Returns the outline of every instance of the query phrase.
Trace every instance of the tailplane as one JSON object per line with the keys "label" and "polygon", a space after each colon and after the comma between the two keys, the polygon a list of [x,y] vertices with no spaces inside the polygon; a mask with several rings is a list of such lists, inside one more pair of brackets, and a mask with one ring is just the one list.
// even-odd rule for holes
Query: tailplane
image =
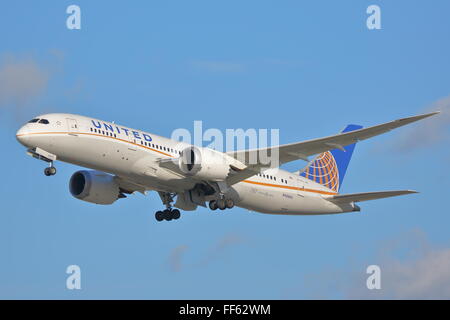
{"label": "tailplane", "polygon": [[350,203],[374,200],[392,197],[417,193],[417,191],[409,190],[397,190],[395,191],[390,191],[368,192],[363,193],[345,194],[337,195],[327,198],[329,201],[337,203]]}
{"label": "tailplane", "polygon": [[[356,144],[352,144],[344,147],[336,146],[338,148],[323,153],[319,155],[302,170],[300,172],[300,176],[307,178],[325,186],[333,191],[338,192],[341,187],[351,158]],[[350,124],[341,132],[343,133],[358,130],[364,127],[357,125]]]}

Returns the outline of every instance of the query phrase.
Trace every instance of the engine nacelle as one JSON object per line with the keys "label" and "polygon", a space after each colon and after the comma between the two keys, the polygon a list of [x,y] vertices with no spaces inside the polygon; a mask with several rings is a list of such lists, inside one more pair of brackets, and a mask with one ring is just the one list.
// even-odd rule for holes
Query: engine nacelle
{"label": "engine nacelle", "polygon": [[74,173],[71,177],[69,184],[69,188],[71,193],[75,198],[92,203],[99,204],[112,204],[119,198],[120,192],[119,186],[112,175],[100,171],[82,170]]}
{"label": "engine nacelle", "polygon": [[210,149],[192,146],[182,150],[179,158],[178,165],[181,171],[188,176],[195,176],[201,179],[212,181],[223,181],[228,175],[230,170],[230,166],[242,166],[242,164],[237,164],[237,161],[233,158],[223,153]]}

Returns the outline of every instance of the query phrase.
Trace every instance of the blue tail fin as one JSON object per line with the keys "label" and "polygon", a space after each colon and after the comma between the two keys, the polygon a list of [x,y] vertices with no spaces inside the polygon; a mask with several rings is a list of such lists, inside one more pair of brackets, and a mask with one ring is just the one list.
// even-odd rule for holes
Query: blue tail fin
{"label": "blue tail fin", "polygon": [[[325,152],[319,155],[300,172],[300,175],[323,185],[338,193],[341,186],[355,147],[355,143],[344,147],[344,151],[336,149]],[[358,130],[362,128],[362,126],[356,125],[349,125],[341,132],[343,133]]]}

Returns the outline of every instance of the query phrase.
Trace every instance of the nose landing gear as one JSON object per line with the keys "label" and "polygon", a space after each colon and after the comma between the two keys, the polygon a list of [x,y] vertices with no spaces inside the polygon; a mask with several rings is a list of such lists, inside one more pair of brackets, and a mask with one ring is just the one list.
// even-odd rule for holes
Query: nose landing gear
{"label": "nose landing gear", "polygon": [[50,165],[48,167],[44,169],[44,174],[47,176],[51,176],[55,175],[57,170],[56,169],[53,165],[53,162],[57,159],[56,155],[49,152],[40,148],[36,147],[37,148],[31,148],[27,150],[27,154],[39,160],[41,160],[46,162]]}
{"label": "nose landing gear", "polygon": [[51,176],[55,175],[57,171],[55,167],[53,166],[53,162],[50,162],[50,166],[44,169],[44,174],[47,176]]}

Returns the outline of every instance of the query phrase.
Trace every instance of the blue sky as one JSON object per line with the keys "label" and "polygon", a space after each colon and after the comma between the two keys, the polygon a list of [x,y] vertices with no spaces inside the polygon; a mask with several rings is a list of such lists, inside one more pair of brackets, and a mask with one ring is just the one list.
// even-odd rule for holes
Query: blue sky
{"label": "blue sky", "polygon": [[[67,185],[75,166],[57,163],[58,174],[50,179],[42,174],[45,164],[26,156],[24,148],[15,140],[15,132],[25,120],[44,112],[79,113],[170,137],[175,128],[192,129],[194,120],[202,120],[205,128],[279,128],[281,144],[334,134],[350,122],[367,126],[439,108],[449,110],[450,4],[446,1],[373,1],[192,1],[123,3],[108,1],[16,1],[2,4],[0,24],[2,39],[0,53],[0,142],[3,147],[0,222],[0,298],[58,298],[217,299],[238,298],[273,299],[369,297],[429,297],[450,298],[450,293],[442,285],[450,284],[450,270],[449,211],[445,203],[449,189],[448,114],[424,124],[403,129],[358,144],[341,191],[350,192],[413,188],[421,194],[360,204],[363,213],[316,217],[275,216],[252,213],[238,208],[219,214],[203,209],[186,213],[176,222],[156,223],[153,213],[162,207],[157,194],[135,195],[109,206],[97,206],[71,198]],[[387,277],[381,293],[364,292],[367,265],[379,264]],[[67,265],[78,264],[82,271],[82,290],[69,291],[65,287]],[[382,30],[368,31],[366,8],[373,3],[382,7]],[[72,3],[81,6],[81,30],[67,30],[65,9]],[[414,282],[431,273],[436,277],[419,290]],[[300,161],[285,167],[293,172],[305,164]],[[10,77],[13,72],[21,80],[11,85]],[[409,279],[398,281],[400,275],[414,273]],[[426,263],[437,257],[439,264]],[[404,288],[415,287],[413,293]]]}

